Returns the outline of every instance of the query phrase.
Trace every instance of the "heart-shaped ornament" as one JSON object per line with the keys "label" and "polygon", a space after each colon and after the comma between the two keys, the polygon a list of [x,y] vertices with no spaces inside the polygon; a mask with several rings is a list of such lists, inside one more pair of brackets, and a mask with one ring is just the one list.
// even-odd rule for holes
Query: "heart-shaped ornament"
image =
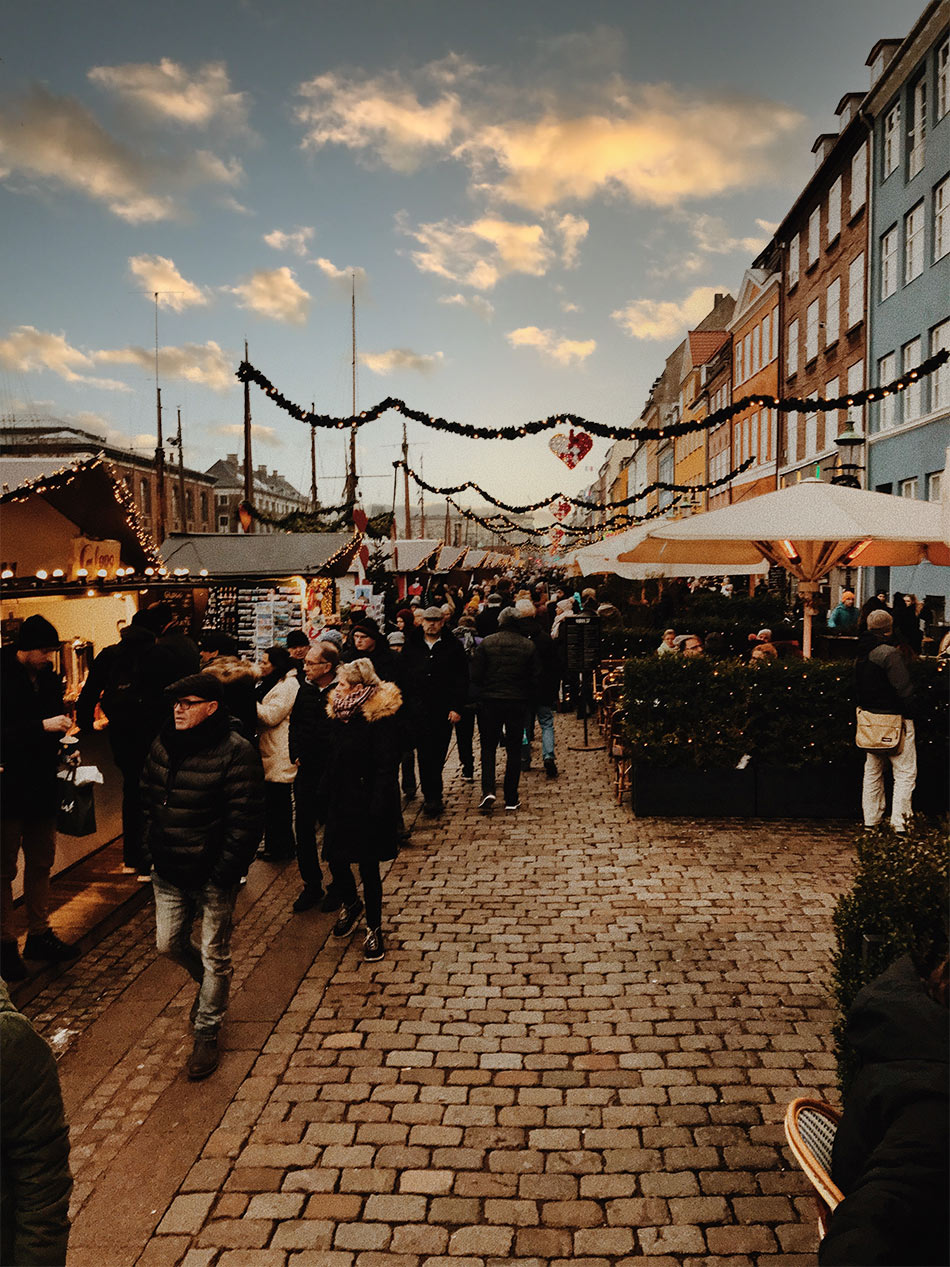
{"label": "heart-shaped ornament", "polygon": [[591,449],[593,442],[592,437],[584,431],[575,432],[572,428],[567,437],[560,433],[552,437],[549,443],[550,450],[565,463],[569,469],[574,469]]}
{"label": "heart-shaped ornament", "polygon": [[559,545],[564,536],[564,532],[562,528],[558,526],[552,526],[549,531],[551,540],[555,545]]}
{"label": "heart-shaped ornament", "polygon": [[558,520],[562,520],[572,512],[572,503],[566,500],[561,500],[553,509],[553,514]]}

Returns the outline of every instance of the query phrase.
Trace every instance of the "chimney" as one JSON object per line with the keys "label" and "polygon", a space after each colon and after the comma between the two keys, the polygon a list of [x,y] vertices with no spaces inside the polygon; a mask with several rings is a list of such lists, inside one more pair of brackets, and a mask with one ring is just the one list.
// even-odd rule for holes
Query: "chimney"
{"label": "chimney", "polygon": [[266,465],[258,465],[256,472],[257,478],[264,480],[267,478],[267,470]]}
{"label": "chimney", "polygon": [[236,453],[228,453],[226,459],[227,463],[236,467],[238,466],[238,457]]}

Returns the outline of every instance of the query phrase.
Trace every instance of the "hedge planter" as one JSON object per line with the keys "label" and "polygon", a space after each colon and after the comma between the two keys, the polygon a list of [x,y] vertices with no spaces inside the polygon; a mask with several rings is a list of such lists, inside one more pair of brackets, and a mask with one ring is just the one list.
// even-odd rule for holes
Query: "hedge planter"
{"label": "hedge planter", "polygon": [[843,818],[854,819],[860,817],[862,768],[859,760],[797,769],[779,766],[765,765],[756,766],[756,816],[764,818]]}
{"label": "hedge planter", "polygon": [[632,771],[632,808],[637,817],[750,817],[755,815],[755,776],[751,769],[723,769],[704,771],[686,767],[664,767],[634,763]]}

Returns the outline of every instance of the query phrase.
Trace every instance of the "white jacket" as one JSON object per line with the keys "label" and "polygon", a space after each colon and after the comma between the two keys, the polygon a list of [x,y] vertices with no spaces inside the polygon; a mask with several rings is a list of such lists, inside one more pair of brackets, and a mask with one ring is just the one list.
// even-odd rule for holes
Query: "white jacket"
{"label": "white jacket", "polygon": [[289,718],[299,687],[298,679],[294,671],[290,671],[257,704],[257,714],[259,725],[259,746],[266,782],[291,783],[295,779],[297,767],[289,760]]}

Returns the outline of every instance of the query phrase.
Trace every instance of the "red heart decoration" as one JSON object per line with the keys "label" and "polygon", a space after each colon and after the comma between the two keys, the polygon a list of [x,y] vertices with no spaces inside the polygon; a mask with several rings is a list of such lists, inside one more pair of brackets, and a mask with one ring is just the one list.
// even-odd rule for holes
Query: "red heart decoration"
{"label": "red heart decoration", "polygon": [[576,432],[572,429],[567,437],[559,433],[552,437],[549,443],[550,450],[563,461],[570,469],[574,469],[583,459],[590,450],[593,444],[592,436],[582,431]]}
{"label": "red heart decoration", "polygon": [[552,541],[555,545],[559,545],[564,535],[563,529],[558,526],[552,526],[550,530],[550,536]]}
{"label": "red heart decoration", "polygon": [[573,508],[572,503],[566,500],[561,500],[553,510],[553,514],[558,520],[562,520],[570,514]]}

